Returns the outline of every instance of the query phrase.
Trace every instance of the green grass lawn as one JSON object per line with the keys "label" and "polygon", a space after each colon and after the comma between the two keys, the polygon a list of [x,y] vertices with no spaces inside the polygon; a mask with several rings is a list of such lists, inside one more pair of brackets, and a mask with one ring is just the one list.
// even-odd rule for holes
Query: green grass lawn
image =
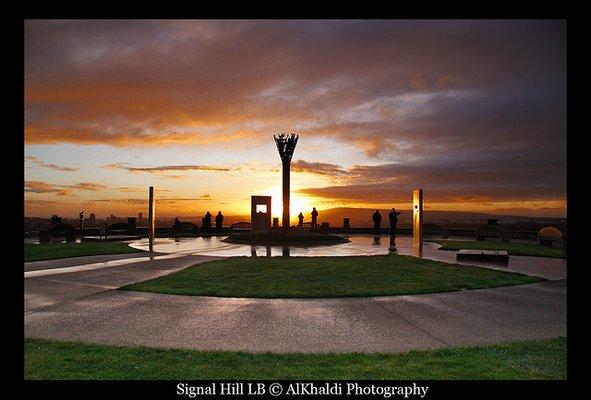
{"label": "green grass lawn", "polygon": [[61,243],[25,244],[25,262],[84,256],[96,255],[134,253],[142,251],[128,246],[128,243],[118,242],[84,242],[82,243]]}
{"label": "green grass lawn", "polygon": [[532,256],[556,258],[566,258],[566,250],[562,248],[551,248],[533,244],[514,243],[508,242],[476,241],[465,241],[443,240],[431,240],[442,245],[441,250],[452,250],[456,251],[462,249],[489,250],[506,250],[510,255],[525,256]]}
{"label": "green grass lawn", "polygon": [[358,297],[385,295],[399,295],[451,291],[506,286],[537,282],[544,279],[509,272],[440,262],[400,255],[337,257],[236,257],[199,264],[166,276],[126,286],[123,290],[131,290],[186,295],[195,295],[229,297],[297,298]]}
{"label": "green grass lawn", "polygon": [[341,354],[285,354],[230,352],[216,352],[138,347],[119,347],[33,339],[25,339],[25,379],[207,379],[251,379],[346,380],[369,379],[407,380],[454,379],[566,379],[566,338],[558,338],[549,340],[520,342],[477,347],[444,349],[393,354],[384,353],[364,354],[355,353]]}

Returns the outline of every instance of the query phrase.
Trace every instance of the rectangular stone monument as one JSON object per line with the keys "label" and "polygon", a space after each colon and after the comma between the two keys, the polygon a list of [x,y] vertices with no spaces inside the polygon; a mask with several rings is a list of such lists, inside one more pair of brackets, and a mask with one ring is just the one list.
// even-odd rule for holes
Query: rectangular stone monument
{"label": "rectangular stone monument", "polygon": [[423,225],[423,189],[414,189],[413,194],[413,255],[418,257],[422,257],[422,247]]}
{"label": "rectangular stone monument", "polygon": [[155,232],[155,207],[154,190],[153,186],[149,186],[149,199],[148,228],[149,250],[151,252],[153,252],[153,248]]}
{"label": "rectangular stone monument", "polygon": [[251,196],[251,231],[255,232],[259,231],[265,232],[271,230],[271,196]]}

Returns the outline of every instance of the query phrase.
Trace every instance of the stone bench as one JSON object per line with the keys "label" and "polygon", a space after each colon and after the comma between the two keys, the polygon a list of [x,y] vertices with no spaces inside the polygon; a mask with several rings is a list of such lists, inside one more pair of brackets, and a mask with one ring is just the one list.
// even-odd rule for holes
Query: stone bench
{"label": "stone bench", "polygon": [[509,260],[509,255],[507,251],[487,250],[478,250],[462,249],[457,252],[456,257],[457,261],[479,261],[496,262],[506,264]]}

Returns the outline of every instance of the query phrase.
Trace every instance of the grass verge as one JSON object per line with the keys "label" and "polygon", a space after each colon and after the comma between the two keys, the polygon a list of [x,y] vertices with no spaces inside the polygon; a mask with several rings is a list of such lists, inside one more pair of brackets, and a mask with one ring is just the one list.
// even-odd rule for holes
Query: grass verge
{"label": "grass verge", "polygon": [[410,380],[449,379],[499,379],[503,380],[528,379],[566,379],[566,338],[519,342],[476,347],[456,348],[393,354],[385,353],[363,354],[356,353],[340,354],[285,354],[230,352],[216,352],[138,347],[120,347],[36,339],[25,339],[25,379],[185,379],[204,379],[208,380],[249,379],[347,380],[370,379]]}
{"label": "grass verge", "polygon": [[441,250],[451,250],[455,251],[463,249],[488,250],[506,250],[510,255],[523,256],[531,256],[555,258],[566,258],[566,250],[562,248],[554,248],[546,247],[534,244],[515,243],[507,242],[477,241],[465,241],[443,240],[431,240],[442,245]]}
{"label": "grass verge", "polygon": [[129,247],[128,243],[118,242],[107,242],[103,243],[97,242],[84,242],[82,243],[53,243],[33,244],[27,243],[24,250],[25,258],[25,262],[47,260],[74,257],[96,255],[120,254],[141,252],[143,251]]}
{"label": "grass verge", "polygon": [[236,257],[199,264],[169,275],[123,287],[124,290],[130,290],[173,294],[230,297],[281,298],[306,298],[361,297],[387,295],[401,295],[452,291],[506,286],[538,282],[544,279],[515,273],[464,265],[452,264],[400,255],[337,257]]}

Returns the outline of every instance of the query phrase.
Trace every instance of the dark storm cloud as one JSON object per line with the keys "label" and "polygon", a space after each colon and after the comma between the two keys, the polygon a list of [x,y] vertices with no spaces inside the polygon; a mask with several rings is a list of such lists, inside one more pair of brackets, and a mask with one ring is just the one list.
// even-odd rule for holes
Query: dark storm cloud
{"label": "dark storm cloud", "polygon": [[[343,201],[370,202],[385,202],[408,201],[409,193],[417,187],[424,188],[430,202],[462,202],[485,203],[496,201],[550,201],[563,199],[566,188],[564,178],[566,172],[564,163],[549,159],[539,163],[531,161],[526,153],[515,153],[510,156],[501,156],[492,152],[477,152],[465,157],[445,160],[384,164],[369,166],[358,165],[342,171],[339,177],[340,185],[317,188],[310,188],[299,190],[304,194]],[[316,171],[321,174],[332,175],[321,170]]]}
{"label": "dark storm cloud", "polygon": [[[307,137],[331,138],[342,144],[355,146],[369,158],[382,163],[408,163],[400,168],[415,180],[444,185],[464,184],[471,189],[480,185],[480,195],[510,198],[513,188],[537,196],[533,186],[564,198],[566,146],[566,23],[560,21],[104,21],[27,21],[25,38],[26,72],[26,143],[110,144],[116,146],[202,144],[221,142],[239,147],[247,140],[255,147],[260,137],[289,128]],[[395,171],[358,168],[348,171],[370,179]],[[319,161],[315,168],[328,175],[338,173]],[[516,179],[503,186],[502,179]],[[295,167],[310,171],[306,164]]]}

